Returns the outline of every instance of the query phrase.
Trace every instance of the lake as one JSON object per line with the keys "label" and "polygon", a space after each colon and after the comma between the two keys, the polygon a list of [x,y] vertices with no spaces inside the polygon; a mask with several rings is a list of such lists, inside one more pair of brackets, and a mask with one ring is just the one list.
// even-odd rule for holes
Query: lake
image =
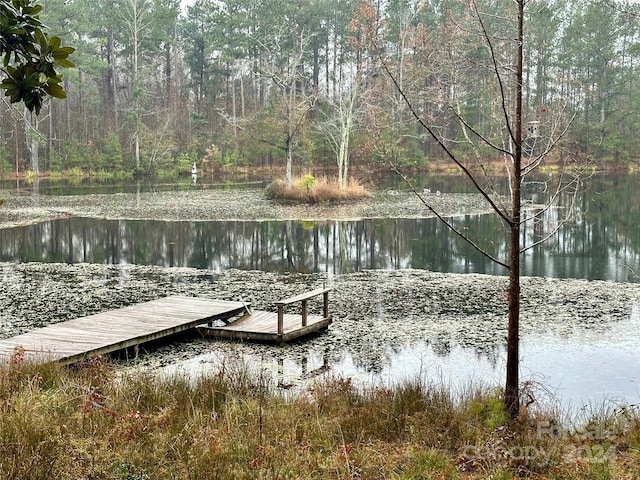
{"label": "lake", "polygon": [[[0,262],[52,262],[149,265],[187,267],[219,271],[229,268],[266,271],[347,273],[371,269],[393,270],[411,268],[453,273],[482,273],[504,276],[506,269],[490,261],[435,218],[421,219],[402,218],[399,211],[399,218],[346,221],[264,221],[174,222],[80,218],[60,219],[23,227],[5,229],[0,232]],[[561,278],[582,278],[591,280],[636,281],[640,265],[640,228],[637,221],[640,202],[635,177],[593,178],[576,200],[572,214],[566,223],[561,224],[571,197],[562,197],[557,205],[543,213],[533,210],[527,214],[540,213],[540,218],[523,226],[522,234],[528,244],[533,244],[555,229],[560,228],[548,241],[526,252],[522,259],[522,275]],[[477,244],[494,256],[503,257],[507,249],[505,227],[495,215],[467,215],[450,220],[458,230],[469,233]],[[538,203],[546,200],[541,193],[530,193]],[[455,189],[456,182],[448,188]]]}
{"label": "lake", "polygon": [[[404,272],[413,269],[451,273],[505,275],[504,270],[489,261],[434,219],[404,219],[399,211],[398,218],[316,222],[306,221],[255,222],[233,221],[207,222],[173,222],[68,218],[28,226],[0,230],[0,260],[4,262],[51,262],[117,265],[148,265],[185,267],[216,272],[237,269],[248,271],[322,273],[332,276],[375,270]],[[552,278],[637,282],[640,270],[639,177],[629,176],[594,176],[575,200],[576,208],[566,223],[560,223],[572,198],[566,195],[539,220],[524,228],[522,235],[531,244],[558,228],[558,232],[547,242],[528,251],[523,257],[523,275]],[[622,398],[634,404],[639,399],[640,361],[636,348],[640,340],[640,313],[638,304],[632,304],[621,320],[595,319],[595,327],[574,325],[567,331],[543,328],[522,334],[522,369],[524,379],[536,379],[549,386],[566,403],[598,402],[604,398]],[[274,370],[283,384],[297,383],[314,371],[349,375],[364,381],[391,381],[427,371],[449,382],[466,382],[469,378],[501,384],[504,368],[504,349],[500,342],[489,354],[456,342],[440,338],[419,342],[389,344],[375,365],[360,361],[348,346],[340,346],[341,355],[331,355],[332,348],[313,341],[308,348],[299,344],[285,350],[261,349],[258,356],[244,345],[239,347],[245,356]],[[493,215],[465,216],[452,219],[457,229],[474,234],[475,241],[496,256],[506,252],[504,228]],[[219,350],[211,346],[210,352],[194,354],[170,367],[192,371],[214,362]],[[424,179],[422,184],[444,192],[462,192],[467,188],[458,179],[448,177]],[[526,194],[535,203],[544,201],[546,193],[533,189]],[[41,186],[37,194],[55,193]],[[388,320],[383,314],[373,321],[384,322]],[[337,317],[335,331],[340,329]]]}

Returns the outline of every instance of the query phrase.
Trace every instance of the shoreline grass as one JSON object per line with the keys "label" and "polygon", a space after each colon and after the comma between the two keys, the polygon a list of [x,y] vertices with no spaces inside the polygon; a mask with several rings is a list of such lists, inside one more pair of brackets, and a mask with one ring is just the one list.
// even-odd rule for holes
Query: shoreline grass
{"label": "shoreline grass", "polygon": [[194,379],[179,376],[163,377],[147,373],[118,374],[116,366],[98,358],[71,369],[55,365],[33,366],[17,355],[0,369],[0,479],[196,479],[314,478],[321,479],[459,479],[527,477],[542,479],[562,478],[591,479],[624,478],[624,473],[640,470],[640,417],[635,410],[593,416],[577,430],[561,426],[553,416],[530,410],[511,423],[503,410],[500,392],[472,388],[454,398],[449,390],[412,380],[392,387],[356,388],[348,378],[329,378],[309,386],[302,394],[285,397],[273,389],[262,375],[252,374],[247,366],[230,360],[211,373]]}

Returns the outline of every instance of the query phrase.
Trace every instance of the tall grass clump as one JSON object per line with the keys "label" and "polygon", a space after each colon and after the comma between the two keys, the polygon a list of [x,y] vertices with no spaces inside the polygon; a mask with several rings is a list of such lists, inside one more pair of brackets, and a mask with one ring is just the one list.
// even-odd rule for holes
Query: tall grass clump
{"label": "tall grass clump", "polygon": [[36,177],[36,175],[34,171],[32,170],[25,170],[24,173],[24,178],[26,182],[31,183],[35,181]]}
{"label": "tall grass clump", "polygon": [[351,179],[346,186],[340,186],[337,181],[324,178],[317,179],[311,175],[306,175],[300,178],[293,178],[291,187],[287,187],[285,183],[281,181],[276,181],[267,186],[264,192],[266,198],[285,202],[306,203],[340,202],[353,200],[357,200],[370,197],[370,192],[363,187],[357,180]]}
{"label": "tall grass clump", "polygon": [[76,166],[77,167],[72,167],[66,170],[65,175],[65,176],[75,178],[81,178],[85,176],[84,172],[81,168]]}
{"label": "tall grass clump", "polygon": [[[69,369],[55,364],[33,366],[17,351],[11,361],[0,366],[0,479],[254,479],[258,478],[343,479],[462,479],[531,477],[540,479],[563,478],[591,479],[622,478],[622,473],[640,469],[640,417],[635,407],[605,411],[585,418],[580,431],[564,426],[549,412],[529,410],[513,421],[503,413],[501,392],[473,386],[460,393],[419,379],[388,386],[357,387],[349,378],[328,377],[285,397],[271,386],[270,377],[238,361],[226,360],[218,369],[198,376],[169,375],[132,370],[122,373],[117,366],[98,358]],[[609,448],[607,456],[597,456],[600,447]]]}

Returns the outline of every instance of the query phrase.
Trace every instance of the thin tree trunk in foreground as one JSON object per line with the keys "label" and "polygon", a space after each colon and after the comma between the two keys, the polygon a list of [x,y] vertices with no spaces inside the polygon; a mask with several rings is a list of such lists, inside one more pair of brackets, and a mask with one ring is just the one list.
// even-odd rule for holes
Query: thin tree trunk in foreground
{"label": "thin tree trunk in foreground", "polygon": [[516,106],[514,128],[514,145],[513,168],[511,179],[512,193],[512,213],[510,223],[510,242],[511,246],[509,266],[509,304],[507,348],[507,356],[505,394],[505,407],[512,418],[518,414],[520,405],[519,392],[519,324],[520,302],[520,254],[521,250],[520,241],[521,193],[522,169],[522,90],[523,68],[523,30],[524,0],[518,0],[518,28],[516,78]]}

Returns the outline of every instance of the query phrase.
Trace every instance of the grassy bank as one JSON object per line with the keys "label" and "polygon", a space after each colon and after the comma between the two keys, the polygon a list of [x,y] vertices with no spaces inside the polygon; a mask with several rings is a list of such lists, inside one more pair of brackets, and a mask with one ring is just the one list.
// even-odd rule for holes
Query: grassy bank
{"label": "grassy bank", "polygon": [[507,424],[498,393],[471,389],[456,399],[444,389],[412,381],[390,388],[356,389],[348,379],[333,378],[310,386],[304,393],[286,398],[271,389],[266,380],[242,365],[226,363],[216,372],[195,379],[153,377],[147,374],[117,376],[113,366],[98,359],[72,370],[53,365],[37,367],[23,363],[19,355],[0,369],[0,479],[283,479],[342,479],[511,478],[515,476],[541,478],[632,478],[640,469],[640,421],[634,412],[595,416],[579,431],[557,426],[549,415],[528,411],[515,423]]}

